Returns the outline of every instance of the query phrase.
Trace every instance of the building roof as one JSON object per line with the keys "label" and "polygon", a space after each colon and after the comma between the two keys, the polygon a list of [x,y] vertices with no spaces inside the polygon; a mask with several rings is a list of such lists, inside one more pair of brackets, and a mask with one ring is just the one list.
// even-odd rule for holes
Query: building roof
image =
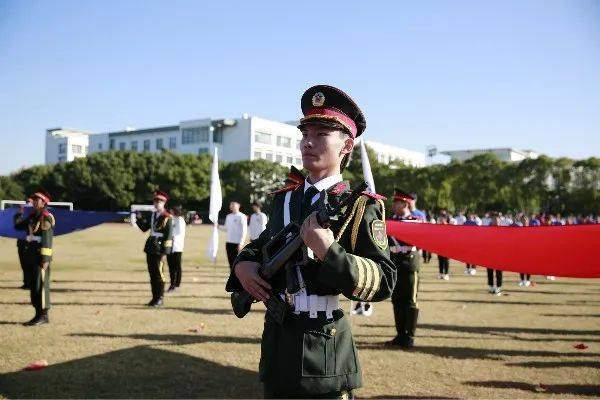
{"label": "building roof", "polygon": [[152,128],[141,129],[125,130],[112,132],[108,132],[108,135],[112,137],[115,136],[123,136],[137,134],[159,133],[168,131],[179,130],[179,125],[170,125],[172,126],[167,126]]}
{"label": "building roof", "polygon": [[451,156],[460,153],[477,153],[496,152],[501,151],[514,152],[526,157],[531,153],[538,153],[532,150],[521,150],[513,148],[484,148],[480,149],[471,149],[459,150],[443,151],[439,153],[446,155]]}

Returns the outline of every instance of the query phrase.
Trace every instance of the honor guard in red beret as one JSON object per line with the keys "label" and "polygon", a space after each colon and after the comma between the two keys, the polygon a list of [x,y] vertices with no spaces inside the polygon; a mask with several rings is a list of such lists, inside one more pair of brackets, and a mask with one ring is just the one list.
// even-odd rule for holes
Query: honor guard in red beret
{"label": "honor guard in red beret", "polygon": [[149,218],[145,218],[141,215],[137,215],[136,222],[137,226],[144,232],[150,231],[150,234],[146,241],[144,248],[150,280],[152,294],[152,298],[147,305],[150,307],[162,307],[164,300],[164,287],[165,283],[164,266],[165,256],[171,254],[173,243],[173,222],[171,214],[166,210],[165,206],[169,199],[168,193],[158,190],[154,192],[153,201],[155,209],[151,214]]}
{"label": "honor guard in red beret", "polygon": [[[301,99],[302,117],[298,126],[303,135],[300,145],[303,164],[308,176],[293,168],[282,187],[274,193],[272,212],[265,229],[259,237],[245,246],[235,260],[226,288],[234,296],[244,290],[257,300],[266,302],[267,310],[262,341],[259,374],[264,386],[265,398],[352,398],[352,391],[362,385],[362,373],[348,318],[340,306],[339,295],[357,301],[382,301],[390,296],[396,279],[395,270],[390,258],[385,226],[383,197],[365,191],[343,209],[330,226],[322,227],[315,212],[321,210],[326,198],[328,204],[339,204],[352,193],[350,183],[343,181],[341,173],[346,166],[354,146],[354,140],[364,132],[366,123],[363,113],[351,97],[333,86],[317,85],[306,90]],[[268,282],[257,273],[264,260],[263,249],[270,240],[293,222],[301,226],[299,234],[303,242],[302,255],[294,266],[278,270]]]}
{"label": "honor guard in red beret", "polygon": [[25,262],[30,275],[28,276],[31,302],[35,310],[35,316],[23,325],[34,326],[49,323],[48,311],[50,307],[50,267],[53,251],[52,246],[55,218],[46,208],[52,197],[44,190],[40,189],[30,196],[34,211],[24,217],[22,208],[15,216],[14,225],[17,230],[27,230]]}
{"label": "honor guard in red beret", "polygon": [[[414,345],[414,339],[419,312],[417,300],[419,281],[420,257],[416,246],[398,240],[392,236],[388,236],[391,258],[396,267],[397,275],[397,282],[392,295],[392,300],[397,336],[387,344],[411,349]],[[407,222],[423,222],[419,218],[411,214],[410,203],[414,200],[414,196],[404,191],[396,189],[394,193],[391,220]]]}

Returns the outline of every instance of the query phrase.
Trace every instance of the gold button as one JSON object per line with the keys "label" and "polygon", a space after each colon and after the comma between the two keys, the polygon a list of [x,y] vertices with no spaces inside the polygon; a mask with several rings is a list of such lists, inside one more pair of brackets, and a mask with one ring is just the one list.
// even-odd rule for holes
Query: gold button
{"label": "gold button", "polygon": [[330,334],[331,336],[335,336],[336,332],[336,330],[337,329],[333,328],[330,330]]}

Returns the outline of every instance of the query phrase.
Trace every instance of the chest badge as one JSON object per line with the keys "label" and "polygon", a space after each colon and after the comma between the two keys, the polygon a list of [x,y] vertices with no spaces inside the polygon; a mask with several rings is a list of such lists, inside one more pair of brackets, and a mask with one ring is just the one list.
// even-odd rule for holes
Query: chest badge
{"label": "chest badge", "polygon": [[386,228],[385,222],[381,220],[374,220],[371,224],[371,231],[373,242],[377,245],[382,249],[386,249],[388,245],[387,239]]}

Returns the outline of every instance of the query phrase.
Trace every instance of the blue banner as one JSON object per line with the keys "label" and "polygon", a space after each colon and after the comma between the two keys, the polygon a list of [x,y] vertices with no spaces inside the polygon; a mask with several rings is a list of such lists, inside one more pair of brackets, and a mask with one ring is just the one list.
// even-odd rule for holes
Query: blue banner
{"label": "blue banner", "polygon": [[[117,221],[130,213],[126,212],[109,212],[83,211],[77,210],[71,211],[66,209],[56,208],[49,208],[49,210],[54,216],[56,220],[56,225],[54,229],[54,235],[61,235],[89,228],[107,222]],[[14,207],[4,210],[0,210],[0,236],[17,239],[26,237],[26,231],[19,231],[14,229],[14,215],[18,212],[18,208]],[[31,207],[27,207],[23,210],[26,215],[34,211]]]}

